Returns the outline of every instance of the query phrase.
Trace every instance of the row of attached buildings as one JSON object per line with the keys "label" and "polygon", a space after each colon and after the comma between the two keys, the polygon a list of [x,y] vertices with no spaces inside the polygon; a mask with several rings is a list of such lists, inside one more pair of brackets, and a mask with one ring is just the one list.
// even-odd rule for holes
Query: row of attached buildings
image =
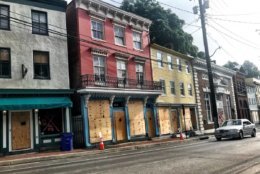
{"label": "row of attached buildings", "polygon": [[[118,143],[160,136],[175,135],[182,131],[195,131],[202,133],[214,130],[211,112],[210,93],[205,60],[194,58],[156,44],[151,44],[149,38],[150,20],[122,10],[114,6],[99,0],[74,0],[69,4],[62,0],[0,0],[0,154],[14,154],[41,150],[59,147],[61,133],[68,132],[73,133],[75,147],[91,147],[100,141],[99,137],[101,133],[105,143]],[[224,120],[235,118],[247,118],[255,122],[259,122],[258,101],[259,81],[255,79],[245,79],[244,75],[238,72],[227,69],[212,63],[219,121],[220,125]]]}

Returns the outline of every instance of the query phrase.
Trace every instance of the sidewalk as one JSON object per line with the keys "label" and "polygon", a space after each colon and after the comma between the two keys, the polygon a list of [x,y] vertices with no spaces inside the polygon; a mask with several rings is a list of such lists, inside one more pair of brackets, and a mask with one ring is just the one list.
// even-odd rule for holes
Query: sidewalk
{"label": "sidewalk", "polygon": [[151,140],[144,141],[130,142],[112,145],[106,145],[106,150],[102,151],[97,148],[95,149],[76,149],[72,151],[66,152],[59,151],[53,152],[30,153],[19,155],[13,155],[2,157],[0,157],[0,166],[5,166],[21,164],[35,162],[60,159],[78,157],[98,154],[105,153],[115,152],[119,152],[129,150],[134,150],[143,149],[160,146],[165,145],[169,145],[189,143],[200,140],[202,136],[196,136],[198,137],[194,137],[187,139],[181,140],[178,138],[161,137],[155,138]]}

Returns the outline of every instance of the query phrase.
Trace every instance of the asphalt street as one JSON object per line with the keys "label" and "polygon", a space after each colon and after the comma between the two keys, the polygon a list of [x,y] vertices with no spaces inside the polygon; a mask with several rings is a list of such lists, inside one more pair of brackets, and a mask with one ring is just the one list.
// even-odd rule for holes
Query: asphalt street
{"label": "asphalt street", "polygon": [[249,137],[242,140],[223,140],[218,142],[213,138],[188,144],[172,145],[163,146],[146,149],[111,153],[105,153],[97,155],[92,155],[55,160],[38,162],[26,164],[15,165],[0,167],[0,174],[16,173],[19,174],[30,174],[34,173],[39,174],[87,174],[92,173],[121,174],[135,173],[140,174],[147,173],[156,174],[160,173],[173,174],[220,174],[234,174],[239,173],[243,174],[260,173],[260,133],[257,133],[257,137],[253,138]]}

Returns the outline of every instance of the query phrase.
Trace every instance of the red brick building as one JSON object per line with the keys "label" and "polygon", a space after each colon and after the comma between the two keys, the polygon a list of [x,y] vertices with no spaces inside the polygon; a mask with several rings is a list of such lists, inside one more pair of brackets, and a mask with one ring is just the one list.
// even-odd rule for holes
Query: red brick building
{"label": "red brick building", "polygon": [[137,137],[144,137],[148,135],[149,127],[148,117],[151,118],[151,124],[155,123],[155,117],[156,109],[153,105],[156,97],[160,94],[160,83],[152,82],[152,74],[149,43],[149,27],[152,21],[124,11],[109,4],[102,1],[92,0],[74,0],[68,5],[67,12],[67,26],[69,35],[69,52],[71,87],[77,89],[78,96],[74,99],[75,105],[73,115],[81,115],[83,121],[84,135],[84,143],[87,147],[98,142],[100,133],[105,141],[112,142],[128,141]]}

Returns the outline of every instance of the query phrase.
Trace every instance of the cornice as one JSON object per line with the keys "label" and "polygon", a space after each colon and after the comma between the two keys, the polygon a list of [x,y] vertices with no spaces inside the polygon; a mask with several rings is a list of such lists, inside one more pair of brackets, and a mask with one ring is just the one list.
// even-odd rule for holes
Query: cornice
{"label": "cornice", "polygon": [[139,30],[144,30],[149,31],[149,28],[152,22],[151,20],[147,19],[129,12],[119,9],[119,8],[107,3],[100,0],[76,0],[76,7],[79,8],[83,9],[87,11],[91,14],[95,14],[109,19],[113,21],[113,20],[117,23],[127,24]]}
{"label": "cornice", "polygon": [[[236,75],[237,72],[221,66],[217,65],[213,63],[211,63],[212,69],[215,72],[220,72],[226,75],[230,75],[231,76]],[[204,60],[199,58],[195,58],[193,61],[194,69],[199,69],[201,68],[206,70],[207,72],[207,68],[206,61]]]}

